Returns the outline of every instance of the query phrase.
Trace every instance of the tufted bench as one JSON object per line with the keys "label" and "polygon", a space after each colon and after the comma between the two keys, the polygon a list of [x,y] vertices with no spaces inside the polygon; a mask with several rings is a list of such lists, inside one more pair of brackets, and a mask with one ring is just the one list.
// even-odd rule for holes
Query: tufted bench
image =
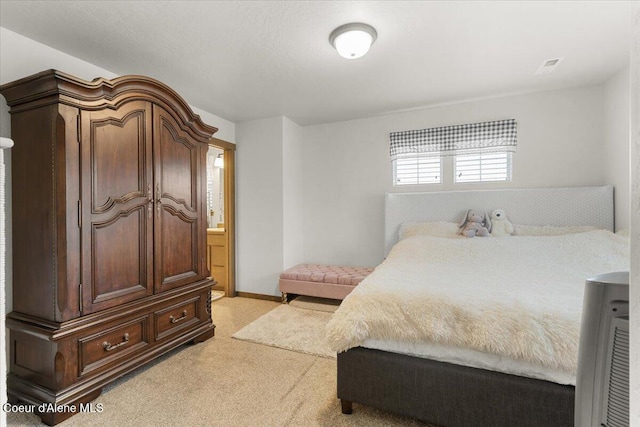
{"label": "tufted bench", "polygon": [[342,300],[352,291],[354,287],[373,271],[373,268],[312,264],[299,264],[281,273],[279,281],[279,289],[282,294],[282,299],[283,303],[287,303],[289,294],[303,295],[308,296]]}

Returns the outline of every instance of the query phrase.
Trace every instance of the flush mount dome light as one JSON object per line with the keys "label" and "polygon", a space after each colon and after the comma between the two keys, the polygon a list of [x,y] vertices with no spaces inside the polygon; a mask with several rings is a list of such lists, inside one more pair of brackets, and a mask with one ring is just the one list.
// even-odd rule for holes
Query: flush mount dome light
{"label": "flush mount dome light", "polygon": [[372,26],[362,23],[349,23],[336,28],[331,34],[329,38],[330,43],[338,52],[343,57],[349,59],[356,59],[365,55],[377,37],[377,32]]}

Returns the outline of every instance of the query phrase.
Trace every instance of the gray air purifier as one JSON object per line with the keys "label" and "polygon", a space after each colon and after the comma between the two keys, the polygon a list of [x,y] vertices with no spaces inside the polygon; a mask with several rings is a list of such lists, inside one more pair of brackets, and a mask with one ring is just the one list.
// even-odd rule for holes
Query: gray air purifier
{"label": "gray air purifier", "polygon": [[575,427],[629,427],[629,272],[615,272],[594,277],[587,280],[585,286],[579,349],[575,403]]}

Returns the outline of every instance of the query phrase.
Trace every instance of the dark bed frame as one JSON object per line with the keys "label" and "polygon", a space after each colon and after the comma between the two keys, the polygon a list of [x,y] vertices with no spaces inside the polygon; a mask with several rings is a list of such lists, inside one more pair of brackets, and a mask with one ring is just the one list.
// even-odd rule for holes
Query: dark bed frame
{"label": "dark bed frame", "polygon": [[487,426],[496,427],[540,427],[545,426],[574,427],[574,403],[575,387],[534,379],[436,361],[378,350],[356,347],[337,355],[338,376],[337,388],[344,415],[352,413],[352,403],[363,404],[437,425],[451,427]]}
{"label": "dark bed frame", "polygon": [[[349,415],[353,410],[353,403],[367,405],[434,424],[449,427],[485,426],[490,427],[539,427],[543,426],[574,427],[575,387],[546,381],[378,350],[357,347],[338,354],[338,396],[342,403],[342,412]],[[573,225],[587,225],[614,231],[613,186],[596,187],[546,188],[440,192],[426,193],[387,193],[385,200],[385,255],[397,241],[400,227],[404,223],[420,221],[459,220],[469,207],[481,208],[489,211],[496,208],[504,208],[513,224],[562,226]]]}

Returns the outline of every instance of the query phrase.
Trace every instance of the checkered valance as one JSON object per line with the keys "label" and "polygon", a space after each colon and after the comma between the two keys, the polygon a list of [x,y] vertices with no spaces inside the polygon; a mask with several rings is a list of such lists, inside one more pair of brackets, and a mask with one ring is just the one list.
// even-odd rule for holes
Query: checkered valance
{"label": "checkered valance", "polygon": [[490,151],[515,152],[516,146],[517,124],[514,118],[496,121],[458,125],[409,131],[395,132],[390,133],[390,152],[392,160],[403,154],[440,155],[451,155],[481,151]]}

